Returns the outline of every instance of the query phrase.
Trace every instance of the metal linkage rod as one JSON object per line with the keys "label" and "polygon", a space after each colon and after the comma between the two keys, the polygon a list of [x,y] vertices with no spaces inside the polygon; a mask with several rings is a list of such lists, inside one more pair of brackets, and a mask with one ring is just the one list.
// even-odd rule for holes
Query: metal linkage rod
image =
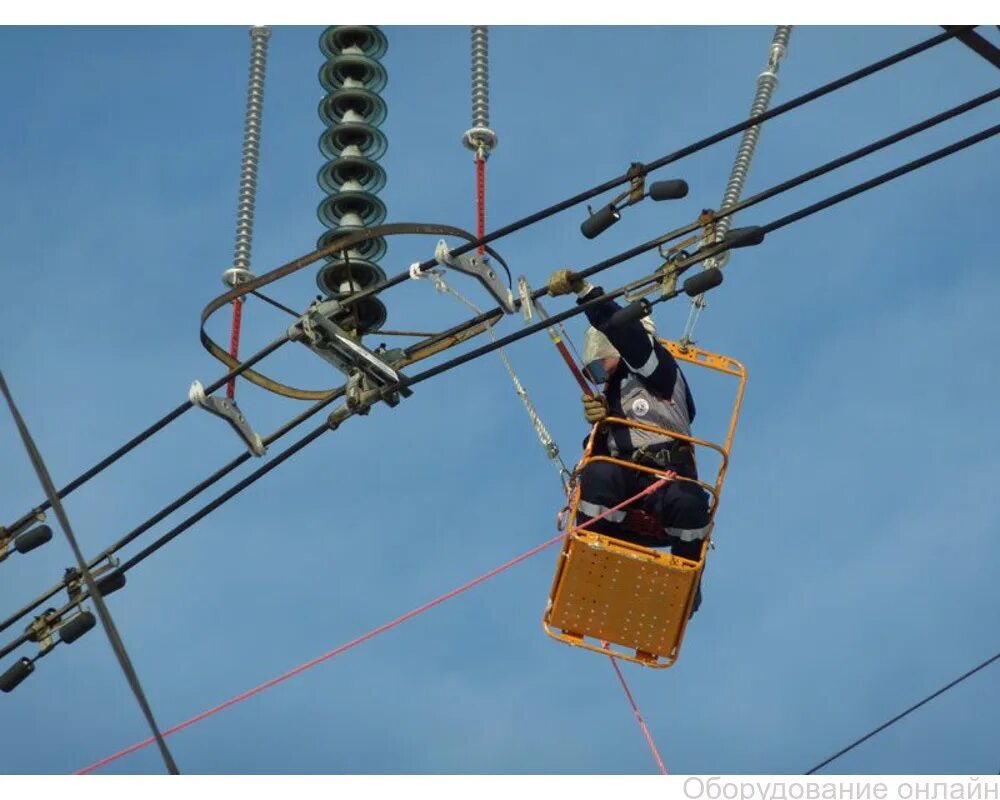
{"label": "metal linkage rod", "polygon": [[[107,468],[192,408],[192,403],[188,401],[180,405],[65,486],[55,493],[59,498],[63,499]],[[289,340],[286,335],[273,342],[205,388],[205,394],[209,395],[252,366],[275,351]],[[10,525],[8,529],[15,531],[32,521],[52,506],[47,499]]]}
{"label": "metal linkage rod", "polygon": [[[460,246],[451,252],[453,256],[461,255],[576,205],[631,181],[636,174],[645,175],[726,139],[749,128],[781,115],[941,44],[974,26],[963,27],[940,34],[801,95],[762,114],[742,121],[645,165],[641,165],[637,172],[632,171],[498,229],[480,239]],[[409,270],[372,286],[346,299],[347,303],[360,301],[409,279]],[[425,271],[437,265],[437,260],[430,259],[418,264],[419,271]]]}

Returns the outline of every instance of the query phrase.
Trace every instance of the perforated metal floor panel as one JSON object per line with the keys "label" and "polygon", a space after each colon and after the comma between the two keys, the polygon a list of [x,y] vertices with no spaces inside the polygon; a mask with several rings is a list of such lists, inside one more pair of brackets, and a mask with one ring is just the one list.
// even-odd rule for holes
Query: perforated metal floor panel
{"label": "perforated metal floor panel", "polygon": [[665,552],[632,549],[594,536],[574,537],[570,541],[547,620],[549,624],[571,635],[582,635],[617,644],[657,656],[670,657],[684,630],[684,614],[699,571],[696,567]]}

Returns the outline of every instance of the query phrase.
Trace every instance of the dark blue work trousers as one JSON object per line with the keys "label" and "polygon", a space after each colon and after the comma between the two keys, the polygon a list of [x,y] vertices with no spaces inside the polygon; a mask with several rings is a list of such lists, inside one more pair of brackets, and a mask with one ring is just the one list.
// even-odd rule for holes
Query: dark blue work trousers
{"label": "dark blue work trousers", "polygon": [[[615,506],[649,486],[657,479],[648,473],[603,461],[591,461],[582,471],[580,477],[581,501],[577,516],[577,525],[583,525],[602,512]],[[631,504],[628,508],[645,510],[665,528],[692,530],[705,528],[710,521],[709,495],[702,487],[687,481],[670,481],[657,491]],[[674,555],[695,561],[699,560],[702,546],[702,538],[686,540],[672,536],[655,537],[628,529],[622,523],[625,517],[624,509],[590,523],[587,529],[600,534],[652,548],[670,547]],[[692,612],[700,605],[701,592],[700,585]]]}

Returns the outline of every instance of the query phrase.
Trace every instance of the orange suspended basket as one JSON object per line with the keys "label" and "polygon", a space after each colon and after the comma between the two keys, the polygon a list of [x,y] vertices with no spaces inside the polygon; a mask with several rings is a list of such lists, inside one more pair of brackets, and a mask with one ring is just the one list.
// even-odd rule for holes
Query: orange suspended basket
{"label": "orange suspended basket", "polygon": [[[683,348],[673,341],[661,340],[676,360],[736,377],[737,385],[727,434],[722,445],[630,420],[610,417],[595,425],[575,474],[592,462],[604,461],[662,478],[665,472],[613,457],[591,455],[596,438],[607,425],[619,425],[662,434],[691,443],[695,452],[713,450],[721,460],[713,484],[697,481],[711,496],[711,515],[708,529],[697,561],[577,528],[567,537],[560,554],[543,621],[544,632],[561,642],[651,667],[666,668],[676,663],[704,566],[745,390],[746,370],[739,361],[690,346]],[[641,533],[653,520],[639,512],[628,512],[624,524]],[[581,491],[576,487],[569,498],[570,528],[575,528]],[[679,476],[675,480],[692,480]]]}

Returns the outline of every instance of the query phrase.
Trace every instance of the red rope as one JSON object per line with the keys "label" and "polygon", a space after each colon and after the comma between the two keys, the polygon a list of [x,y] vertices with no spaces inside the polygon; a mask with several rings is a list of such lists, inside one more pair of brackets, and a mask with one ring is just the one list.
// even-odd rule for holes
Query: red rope
{"label": "red rope", "polygon": [[[486,162],[484,158],[477,157],[476,162],[477,200],[477,238],[482,239],[485,235],[486,231],[485,224],[485,172]],[[480,245],[477,251],[481,254],[485,253],[485,245]]]}
{"label": "red rope", "polygon": [[[230,348],[229,354],[235,359],[238,357],[241,326],[243,298],[238,298],[233,301],[232,306],[233,310],[232,317]],[[236,378],[231,378],[227,385],[227,397],[232,401],[235,397],[235,388]]]}
{"label": "red rope", "polygon": [[[363,643],[444,602],[461,594],[555,544],[579,529],[583,529],[640,498],[655,491],[671,479],[663,477],[642,491],[593,518],[587,524],[567,530],[478,577],[423,605],[279,676],[269,680],[162,732],[164,738],[187,728],[236,704],[256,695]],[[148,738],[112,755],[106,757],[80,770],[75,774],[88,774],[127,755],[145,748],[154,742],[155,738]]]}
{"label": "red rope", "polygon": [[609,658],[621,684],[637,721],[657,764],[661,774],[666,775],[668,774],[662,759],[651,734],[634,699],[616,659],[609,654]]}

